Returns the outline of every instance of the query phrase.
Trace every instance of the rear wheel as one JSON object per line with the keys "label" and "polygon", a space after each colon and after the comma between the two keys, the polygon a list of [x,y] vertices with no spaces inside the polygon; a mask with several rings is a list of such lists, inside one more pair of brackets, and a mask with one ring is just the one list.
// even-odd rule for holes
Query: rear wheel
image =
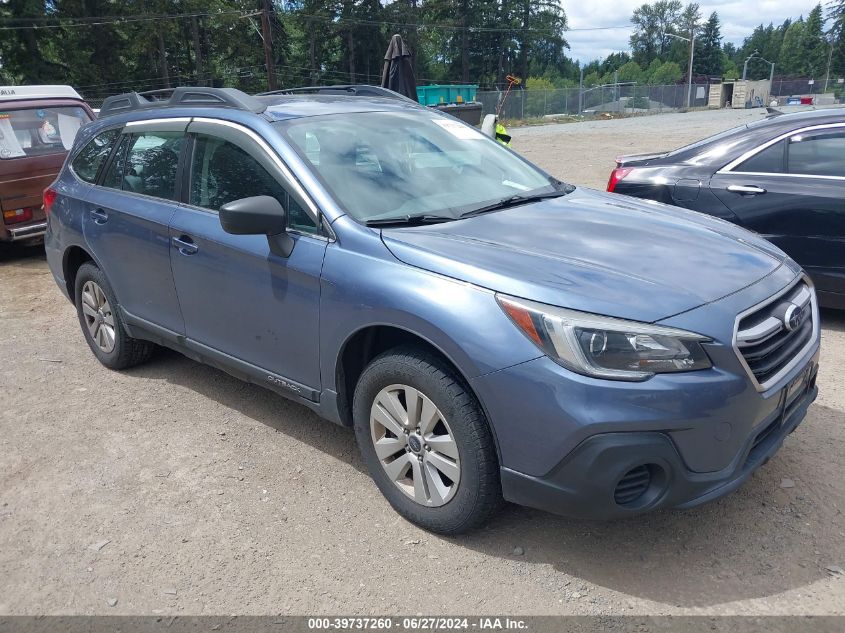
{"label": "rear wheel", "polygon": [[435,355],[416,348],[397,348],[379,356],[364,370],[356,388],[353,405],[356,436],[365,462],[376,484],[397,512],[422,527],[439,533],[454,534],[468,531],[486,521],[501,504],[499,472],[492,436],[481,408],[469,390],[451,368]]}
{"label": "rear wheel", "polygon": [[150,342],[132,338],[126,333],[126,329],[121,319],[116,298],[102,271],[94,263],[87,262],[78,269],[75,281],[75,300],[79,321],[86,340],[93,353],[104,366],[113,369],[124,369],[146,361],[155,350],[155,345]]}

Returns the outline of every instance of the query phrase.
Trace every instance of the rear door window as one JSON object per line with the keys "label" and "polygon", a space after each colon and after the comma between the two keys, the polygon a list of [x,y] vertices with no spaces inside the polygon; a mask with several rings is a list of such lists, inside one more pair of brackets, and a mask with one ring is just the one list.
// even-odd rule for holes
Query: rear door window
{"label": "rear door window", "polygon": [[92,183],[96,180],[99,170],[109,155],[113,144],[118,134],[118,130],[108,130],[97,135],[82,148],[73,160],[71,165],[74,172],[78,177],[87,182]]}
{"label": "rear door window", "polygon": [[50,107],[0,111],[0,159],[8,159],[46,155],[66,152],[70,150],[80,126],[90,121],[90,117],[82,107],[66,106],[68,107]]}
{"label": "rear door window", "polygon": [[175,191],[176,179],[179,157],[184,141],[184,134],[180,132],[146,132],[132,137],[128,147],[122,177],[122,190],[130,192],[176,201]]}
{"label": "rear door window", "polygon": [[824,131],[804,133],[792,136],[789,141],[788,154],[788,172],[792,174],[845,177],[845,128],[834,131]]}
{"label": "rear door window", "polygon": [[748,173],[784,173],[784,162],[786,141],[782,140],[764,149],[740,164],[732,171]]}

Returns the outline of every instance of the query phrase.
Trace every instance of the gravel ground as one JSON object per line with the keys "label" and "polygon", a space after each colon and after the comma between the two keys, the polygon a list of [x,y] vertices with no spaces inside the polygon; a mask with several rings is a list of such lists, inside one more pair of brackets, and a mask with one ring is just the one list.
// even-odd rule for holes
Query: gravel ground
{"label": "gravel ground", "polygon": [[[665,614],[845,614],[845,547],[845,424],[845,314],[824,313],[820,398],[780,452],[739,491],[715,503],[687,512],[668,511],[614,523],[576,521],[510,506],[485,529],[456,539],[427,534],[397,517],[364,472],[351,431],[323,422],[303,407],[173,353],[163,352],[144,366],[119,374],[100,367],[85,345],[73,309],[55,287],[40,249],[4,248],[0,258],[0,614],[272,614],[330,612],[360,613]],[[514,130],[514,147],[562,179],[602,187],[616,154],[668,148],[761,115],[753,111],[693,113]]]}

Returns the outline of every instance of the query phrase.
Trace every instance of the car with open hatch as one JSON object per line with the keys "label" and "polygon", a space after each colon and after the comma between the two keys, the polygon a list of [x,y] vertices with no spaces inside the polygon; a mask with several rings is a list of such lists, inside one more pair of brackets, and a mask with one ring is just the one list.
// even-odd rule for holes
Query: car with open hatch
{"label": "car with open hatch", "polygon": [[75,306],[83,335],[95,357],[106,367],[119,370],[143,362],[162,345],[291,398],[337,424],[351,426],[375,484],[399,514],[427,529],[447,534],[466,531],[487,521],[504,500],[572,516],[610,519],[662,508],[688,508],[732,492],[777,451],[815,400],[820,341],[818,308],[813,284],[798,265],[774,245],[746,230],[702,214],[562,183],[473,127],[394,95],[246,94],[232,89],[177,88],[169,98],[151,101],[135,92],[107,99],[98,120],[82,127],[64,169],[45,194],[47,259],[57,284]]}

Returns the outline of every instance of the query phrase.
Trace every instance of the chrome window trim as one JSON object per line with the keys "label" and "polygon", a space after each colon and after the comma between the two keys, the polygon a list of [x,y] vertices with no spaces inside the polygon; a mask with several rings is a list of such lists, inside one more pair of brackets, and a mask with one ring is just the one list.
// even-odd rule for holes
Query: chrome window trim
{"label": "chrome window trim", "polygon": [[[794,369],[804,358],[808,351],[815,346],[819,335],[820,325],[820,320],[818,303],[813,282],[805,273],[801,273],[789,284],[777,293],[741,312],[735,319],[732,344],[735,354],[757,391],[762,392],[766,391]],[[738,339],[739,325],[742,320],[749,315],[773,303],[790,292],[802,281],[807,284],[811,292],[811,312],[813,320],[813,331],[809,342],[779,371],[763,383],[758,382],[753,372],[741,352]]]}
{"label": "chrome window trim", "polygon": [[[162,125],[167,126],[180,125],[184,124],[185,128],[191,121],[192,117],[171,117],[167,118],[162,118],[138,120],[126,122],[123,130],[150,127],[154,128]],[[178,131],[171,129],[162,129],[160,128],[156,131],[167,132]]]}
{"label": "chrome window trim", "polygon": [[715,174],[755,176],[826,179],[836,181],[845,180],[845,176],[840,176],[762,172],[756,172],[734,171],[734,168],[771,146],[794,135],[809,132],[845,128],[845,122],[841,123],[829,123],[801,128],[784,133],[744,153],[718,170]]}

